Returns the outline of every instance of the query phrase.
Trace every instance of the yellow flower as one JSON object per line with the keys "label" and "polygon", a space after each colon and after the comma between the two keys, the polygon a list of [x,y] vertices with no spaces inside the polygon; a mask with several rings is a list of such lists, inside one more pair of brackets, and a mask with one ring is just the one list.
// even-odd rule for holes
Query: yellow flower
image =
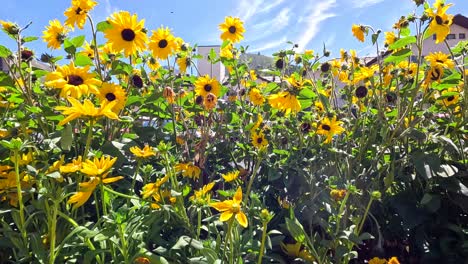
{"label": "yellow flower", "polygon": [[314,106],[315,106],[315,110],[320,113],[324,112],[325,109],[323,103],[320,101],[315,101]]}
{"label": "yellow flower", "polygon": [[97,3],[91,0],[72,0],[71,4],[73,5],[65,11],[64,14],[67,18],[64,25],[68,26],[73,29],[76,24],[78,28],[83,29],[84,25],[86,21],[87,15],[97,4]]}
{"label": "yellow flower", "polygon": [[340,125],[344,122],[336,120],[336,117],[335,115],[331,121],[327,116],[320,123],[317,130],[317,134],[326,136],[326,139],[324,143],[330,143],[332,140],[332,136],[340,134],[342,133],[346,130]]}
{"label": "yellow flower", "polygon": [[435,53],[431,53],[424,58],[429,62],[431,67],[441,67],[446,68],[453,69],[455,65],[454,61],[451,59],[450,59],[448,55],[441,52],[433,52]]}
{"label": "yellow flower", "polygon": [[219,83],[215,78],[211,78],[207,75],[199,77],[198,78],[194,83],[195,87],[195,93],[204,97],[206,97],[208,93],[212,93],[213,94],[217,97],[219,97],[221,92],[221,88]]}
{"label": "yellow flower", "polygon": [[224,222],[230,220],[234,216],[238,223],[245,228],[248,226],[248,221],[246,215],[242,212],[241,208],[242,198],[242,191],[241,187],[239,187],[234,195],[232,200],[227,200],[220,202],[215,202],[210,204],[210,206],[221,212],[220,221]]}
{"label": "yellow flower", "polygon": [[82,156],[80,156],[76,159],[73,159],[71,163],[68,163],[62,166],[60,166],[60,172],[63,173],[73,173],[81,170],[82,166]]}
{"label": "yellow flower", "polygon": [[458,103],[459,98],[459,94],[457,89],[455,88],[449,88],[441,92],[442,100],[442,104],[447,107]]}
{"label": "yellow flower", "polygon": [[145,145],[143,149],[142,149],[137,146],[131,147],[130,150],[137,158],[148,158],[156,155],[156,153],[153,148],[147,145]]}
{"label": "yellow flower", "polygon": [[255,70],[250,70],[249,73],[250,78],[252,81],[256,81],[257,80],[257,76]]}
{"label": "yellow flower", "polygon": [[151,57],[148,61],[148,67],[153,71],[157,71],[161,66],[159,62],[155,58]]}
{"label": "yellow flower", "polygon": [[156,30],[153,30],[153,34],[150,39],[149,48],[152,52],[152,55],[156,58],[164,60],[166,59],[176,51],[178,46],[175,38],[172,34],[169,28],[164,28],[162,27]]}
{"label": "yellow flower", "polygon": [[252,88],[249,93],[249,98],[252,103],[257,106],[260,105],[262,105],[265,101],[265,99],[261,93],[259,89],[255,88]]}
{"label": "yellow flower", "polygon": [[426,9],[425,11],[430,18],[432,18],[431,22],[430,22],[428,30],[430,34],[436,34],[436,39],[435,43],[437,44],[444,41],[446,37],[450,32],[450,27],[453,21],[453,15],[447,15],[446,13],[447,9],[452,5],[450,4],[444,4],[444,0],[435,0],[434,7],[436,8],[436,12],[431,8]]}
{"label": "yellow flower", "polygon": [[108,172],[100,177],[91,177],[90,181],[86,182],[79,183],[79,188],[80,186],[79,192],[75,193],[74,195],[70,197],[67,203],[70,204],[74,204],[73,207],[75,209],[81,206],[85,203],[86,203],[89,198],[94,191],[99,182],[102,182],[102,184],[107,184],[115,182],[123,178],[122,176],[113,177],[107,178]]}
{"label": "yellow flower", "polygon": [[78,53],[85,55],[84,56],[90,57],[88,58],[93,59],[94,59],[94,51],[95,53],[94,47],[93,45],[86,41],[85,40],[84,46],[82,51]]}
{"label": "yellow flower", "polygon": [[175,166],[176,173],[177,172],[182,172],[182,176],[187,177],[194,179],[198,179],[201,173],[201,169],[197,166],[192,163],[180,163]]}
{"label": "yellow flower", "polygon": [[372,258],[372,259],[368,261],[368,264],[385,264],[387,263],[386,259],[381,259],[377,257],[376,257]]}
{"label": "yellow flower", "polygon": [[5,138],[9,136],[10,134],[10,132],[8,130],[4,129],[0,129],[0,138]]}
{"label": "yellow flower", "polygon": [[[33,160],[33,154],[32,152],[28,152],[26,153],[20,154],[18,162],[19,162],[19,165],[26,165],[32,162]],[[17,161],[15,156],[11,156],[10,159],[11,162],[16,163],[16,161]]]}
{"label": "yellow flower", "polygon": [[239,176],[239,172],[237,169],[236,171],[232,171],[228,173],[224,174],[222,174],[222,176],[226,182],[230,182],[236,180]]}
{"label": "yellow flower", "polygon": [[221,48],[219,56],[223,58],[229,59],[233,59],[234,57],[233,51],[233,47],[231,43],[229,43],[229,44],[222,48]]}
{"label": "yellow flower", "polygon": [[90,93],[97,93],[97,88],[95,87],[101,83],[101,82],[93,77],[96,76],[92,73],[89,74],[90,66],[82,67],[75,67],[73,61],[70,65],[58,66],[57,67],[56,71],[47,74],[45,78],[45,85],[54,88],[61,89],[60,96],[64,98],[70,96],[75,98],[79,98],[83,95],[87,95]]}
{"label": "yellow flower", "polygon": [[165,175],[165,176],[153,183],[145,184],[147,185],[143,186],[142,193],[141,193],[143,198],[145,199],[158,193],[161,186],[168,181],[169,177],[169,175]]}
{"label": "yellow flower", "polygon": [[215,107],[217,103],[217,97],[212,93],[208,93],[204,99],[203,103],[204,107],[206,110],[210,110],[214,108],[216,108]]}
{"label": "yellow flower", "polygon": [[439,84],[444,74],[444,70],[442,67],[438,66],[434,67],[430,67],[428,73],[427,71],[426,77],[424,82],[425,84],[429,84],[433,82],[438,82]]}
{"label": "yellow flower", "polygon": [[219,29],[220,29],[222,33],[220,37],[223,41],[229,40],[233,43],[236,43],[243,39],[243,34],[245,31],[244,26],[243,28],[243,23],[239,18],[235,17],[227,16],[229,17],[226,17],[224,22],[219,25]]}
{"label": "yellow flower", "polygon": [[62,24],[57,19],[49,21],[49,26],[47,26],[45,31],[43,31],[43,36],[44,42],[47,42],[47,47],[50,48],[55,49],[59,49],[64,41],[66,37],[68,31],[64,26],[63,28]]}
{"label": "yellow flower", "polygon": [[353,34],[359,41],[364,42],[364,34],[366,30],[364,26],[360,25],[357,25],[353,24],[352,27],[352,32]]}
{"label": "yellow flower", "polygon": [[190,66],[191,62],[190,58],[186,57],[181,57],[177,59],[176,62],[179,68],[179,71],[183,74],[185,74],[188,66]]}
{"label": "yellow flower", "polygon": [[284,252],[289,256],[295,258],[300,258],[307,261],[309,263],[313,263],[314,259],[312,255],[304,248],[300,242],[298,242],[294,244],[285,244],[281,241],[281,247]]}
{"label": "yellow flower", "polygon": [[116,102],[107,103],[107,101],[105,101],[101,104],[100,108],[96,108],[93,103],[89,100],[85,98],[84,104],[82,104],[77,100],[69,96],[68,101],[71,103],[72,107],[63,106],[59,106],[54,109],[62,111],[64,112],[61,114],[68,115],[63,120],[59,122],[59,125],[63,125],[77,118],[84,116],[90,118],[96,118],[100,117],[105,116],[111,119],[119,119],[116,113],[113,112],[112,109],[115,106]]}
{"label": "yellow flower", "polygon": [[146,43],[148,40],[144,27],[144,20],[139,21],[136,14],[131,15],[128,11],[121,11],[113,14],[108,21],[112,27],[104,31],[104,35],[107,39],[112,48],[115,52],[119,52],[123,51],[125,56],[128,57],[137,53],[144,50],[146,46]]}
{"label": "yellow flower", "polygon": [[271,95],[268,97],[269,103],[273,108],[278,109],[285,112],[286,115],[289,115],[291,112],[295,114],[301,110],[301,105],[299,101],[296,97],[296,96],[292,94],[287,91],[283,91],[276,94]]}
{"label": "yellow flower", "polygon": [[400,264],[400,263],[397,258],[398,257],[393,257],[389,259],[387,264]]}
{"label": "yellow flower", "polygon": [[109,156],[102,156],[101,158],[93,157],[95,158],[91,161],[92,160],[86,160],[86,161],[82,163],[82,168],[80,171],[85,174],[89,176],[101,176],[107,172],[113,166],[117,159],[117,157],[113,158]]}
{"label": "yellow flower", "polygon": [[112,108],[112,112],[113,110],[116,114],[117,113],[125,107],[126,101],[127,99],[125,90],[119,85],[114,84],[104,82],[106,83],[102,83],[102,85],[97,94],[98,97],[102,103],[105,102],[109,103],[114,102],[115,102],[114,106]]}
{"label": "yellow flower", "polygon": [[199,190],[195,190],[193,195],[189,198],[189,200],[196,204],[202,205],[208,203],[210,203],[211,196],[210,193],[215,184],[215,182],[212,182],[205,185],[200,189]]}
{"label": "yellow flower", "polygon": [[258,133],[257,132],[253,132],[251,137],[253,146],[257,148],[257,149],[261,149],[265,148],[268,144],[268,140],[267,140],[262,132]]}
{"label": "yellow flower", "polygon": [[9,34],[14,35],[18,33],[19,31],[18,25],[17,25],[14,23],[7,21],[0,20],[0,24],[2,25],[3,30],[7,32]]}
{"label": "yellow flower", "polygon": [[397,39],[397,37],[394,32],[390,31],[389,32],[385,32],[385,43],[386,45],[390,45],[394,43]]}
{"label": "yellow flower", "polygon": [[334,189],[330,191],[330,195],[334,200],[338,201],[342,200],[345,196],[346,194],[346,190],[344,189]]}

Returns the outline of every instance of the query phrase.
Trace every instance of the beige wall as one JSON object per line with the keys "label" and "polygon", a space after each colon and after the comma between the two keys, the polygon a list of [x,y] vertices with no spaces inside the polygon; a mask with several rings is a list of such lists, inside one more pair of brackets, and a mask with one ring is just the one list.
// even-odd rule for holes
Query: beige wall
{"label": "beige wall", "polygon": [[[443,42],[436,44],[434,38],[433,40],[433,36],[430,36],[430,37],[423,41],[423,48],[422,55],[425,56],[432,52],[436,52],[440,51],[445,53],[449,53],[449,51],[445,43],[446,42]],[[450,34],[455,34],[455,39],[447,39],[447,41],[450,47],[454,47],[460,41],[468,40],[468,29],[462,27],[458,25],[453,24],[451,27]],[[464,33],[465,35],[465,39],[459,39],[459,35],[460,33]],[[412,49],[414,55],[417,55],[417,50],[415,46],[414,45]]]}
{"label": "beige wall", "polygon": [[207,74],[211,76],[211,77],[215,77],[218,81],[222,82],[224,80],[225,76],[225,68],[223,64],[219,62],[213,65],[208,61],[207,57],[211,50],[214,49],[214,50],[218,56],[220,51],[220,46],[198,46],[198,54],[202,55],[204,59],[198,59],[197,63],[197,67],[200,75],[205,75]]}

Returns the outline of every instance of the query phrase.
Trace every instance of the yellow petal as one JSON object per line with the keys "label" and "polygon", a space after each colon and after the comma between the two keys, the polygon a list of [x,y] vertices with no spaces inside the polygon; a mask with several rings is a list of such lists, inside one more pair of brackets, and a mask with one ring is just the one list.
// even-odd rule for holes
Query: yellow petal
{"label": "yellow petal", "polygon": [[246,215],[241,211],[238,213],[237,213],[235,217],[239,224],[245,228],[248,226],[248,221]]}
{"label": "yellow petal", "polygon": [[115,176],[117,177],[106,178],[101,181],[106,184],[115,182],[122,179],[124,177],[122,176]]}
{"label": "yellow petal", "polygon": [[230,211],[227,211],[223,212],[220,216],[220,221],[224,222],[230,220],[233,215],[234,214]]}
{"label": "yellow petal", "polygon": [[233,198],[234,200],[235,201],[240,204],[242,201],[242,190],[240,186],[239,186]]}
{"label": "yellow petal", "polygon": [[231,210],[232,206],[232,201],[231,201],[227,200],[229,201],[219,202],[215,202],[210,204],[210,206],[221,212],[222,212],[226,211]]}

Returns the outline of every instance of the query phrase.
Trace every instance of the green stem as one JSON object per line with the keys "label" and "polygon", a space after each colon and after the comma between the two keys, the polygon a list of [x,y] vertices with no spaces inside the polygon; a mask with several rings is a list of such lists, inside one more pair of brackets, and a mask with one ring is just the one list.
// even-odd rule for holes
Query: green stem
{"label": "green stem", "polygon": [[356,236],[357,235],[358,237],[361,232],[364,224],[364,223],[366,219],[372,203],[373,202],[373,198],[372,195],[369,201],[364,214],[361,220],[361,222],[357,230]]}
{"label": "green stem", "polygon": [[19,150],[15,149],[14,151],[15,163],[15,167],[17,194],[19,206],[19,212],[20,218],[19,229],[20,231],[25,244],[24,244],[26,247],[27,243],[27,235],[25,227],[25,222],[24,209],[23,198],[22,194],[21,181],[19,169],[19,163],[20,159]]}
{"label": "green stem", "polygon": [[105,199],[105,193],[104,184],[102,183],[102,179],[100,179],[99,185],[101,197],[102,208],[102,212],[103,216],[106,216],[107,214],[107,205]]}
{"label": "green stem", "polygon": [[92,129],[94,124],[94,120],[90,120],[89,127],[86,129],[88,130],[85,148],[83,155],[83,160],[84,162],[87,158],[87,157],[90,147],[92,139],[92,134],[93,130]]}
{"label": "green stem", "polygon": [[197,211],[197,238],[200,238],[201,222],[201,208],[198,208]]}
{"label": "green stem", "polygon": [[[227,250],[227,243],[231,241],[231,235],[232,229],[234,218],[235,217],[231,217],[231,218],[228,223],[228,227],[226,237],[224,242],[224,246],[223,255],[225,255]],[[232,247],[230,249],[232,252]]]}
{"label": "green stem", "polygon": [[138,173],[139,170],[141,166],[141,159],[137,159],[137,166],[136,166],[132,181],[131,188],[132,192],[135,192],[134,187],[135,189],[136,180]]}
{"label": "green stem", "polygon": [[53,200],[51,223],[50,221],[51,225],[49,229],[50,248],[49,253],[49,262],[50,264],[54,264],[56,255],[55,254],[56,236],[57,216],[57,210],[58,212],[57,203]]}
{"label": "green stem", "polygon": [[255,165],[253,172],[248,184],[246,193],[244,199],[244,204],[247,204],[249,197],[252,186],[258,170],[262,160],[262,155],[261,157],[260,153],[256,164]]}
{"label": "green stem", "polygon": [[267,222],[263,222],[263,228],[261,241],[261,245],[258,259],[257,263],[260,264],[262,263],[262,260],[265,248],[265,243],[267,231]]}
{"label": "green stem", "polygon": [[134,196],[123,194],[105,186],[103,186],[103,189],[108,192],[121,197],[129,199],[142,200],[140,197]]}
{"label": "green stem", "polygon": [[121,251],[124,258],[124,263],[129,263],[128,250],[127,242],[125,238],[125,233],[123,229],[122,224],[119,224],[119,229],[120,239],[122,243],[122,249]]}

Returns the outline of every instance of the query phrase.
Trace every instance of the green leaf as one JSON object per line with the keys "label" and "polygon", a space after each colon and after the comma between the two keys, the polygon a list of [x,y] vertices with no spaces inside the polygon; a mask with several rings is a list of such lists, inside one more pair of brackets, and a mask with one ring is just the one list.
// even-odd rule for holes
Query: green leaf
{"label": "green leaf", "polygon": [[97,31],[102,32],[103,32],[107,30],[112,28],[113,26],[107,21],[102,21],[98,23],[96,27]]}
{"label": "green leaf", "polygon": [[411,50],[407,48],[408,49],[403,49],[398,51],[394,53],[390,56],[384,59],[386,60],[383,60],[387,63],[393,62],[396,63],[400,62],[404,60],[411,55],[412,55],[412,51]]}
{"label": "green leaf", "polygon": [[0,71],[0,86],[16,87],[13,80],[9,75],[2,71]]}
{"label": "green leaf", "polygon": [[69,151],[70,151],[72,144],[73,140],[73,136],[72,127],[70,124],[67,124],[61,133],[60,145],[62,149],[62,150]]}
{"label": "green leaf", "polygon": [[379,34],[378,33],[376,34],[372,34],[372,43],[375,44],[377,42]]}
{"label": "green leaf", "polygon": [[85,38],[85,36],[83,35],[79,36],[78,36],[72,39],[71,42],[76,48],[80,47],[84,44]]}
{"label": "green leaf", "polygon": [[39,38],[34,36],[28,36],[30,37],[25,37],[21,40],[25,43],[28,42],[30,42],[34,41],[38,39]]}
{"label": "green leaf", "polygon": [[416,37],[412,36],[407,36],[409,37],[402,38],[398,40],[394,43],[389,46],[390,49],[393,50],[398,49],[404,47],[408,45],[416,42]]}
{"label": "green leaf", "polygon": [[305,232],[302,225],[299,223],[297,219],[292,219],[286,218],[286,225],[288,230],[291,234],[294,239],[298,242],[303,243],[305,240]]}
{"label": "green leaf", "polygon": [[83,54],[77,54],[75,58],[75,65],[83,67],[84,66],[88,66],[93,65],[93,61],[87,56]]}
{"label": "green leaf", "polygon": [[68,39],[68,38],[64,40],[64,50],[69,54],[75,54],[76,52],[76,48],[72,42]]}
{"label": "green leaf", "polygon": [[0,58],[5,58],[12,54],[10,50],[6,47],[2,45],[0,45]]}
{"label": "green leaf", "polygon": [[410,31],[409,27],[404,27],[406,28],[402,28],[400,31],[401,36],[406,37],[410,35],[411,33],[411,29]]}

